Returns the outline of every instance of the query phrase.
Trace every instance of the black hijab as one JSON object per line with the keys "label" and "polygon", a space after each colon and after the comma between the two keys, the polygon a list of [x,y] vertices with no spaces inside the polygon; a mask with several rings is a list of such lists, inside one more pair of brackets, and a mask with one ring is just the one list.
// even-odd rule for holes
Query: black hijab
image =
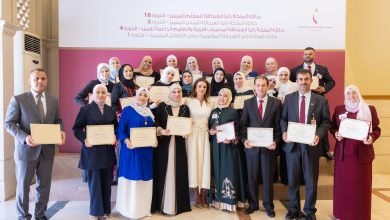
{"label": "black hijab", "polygon": [[[213,75],[211,82],[211,96],[218,96],[219,91],[223,88],[228,88],[226,80],[226,73],[224,69],[219,67],[214,70]],[[217,71],[222,71],[224,76],[221,82],[216,82],[215,79],[215,75]]]}
{"label": "black hijab", "polygon": [[[132,89],[136,88],[136,85],[134,81],[134,71],[133,67],[129,64],[124,64],[120,67],[119,71],[118,76],[121,83],[128,88]],[[125,78],[123,73],[126,66],[129,66],[133,71],[133,77],[129,80]]]}

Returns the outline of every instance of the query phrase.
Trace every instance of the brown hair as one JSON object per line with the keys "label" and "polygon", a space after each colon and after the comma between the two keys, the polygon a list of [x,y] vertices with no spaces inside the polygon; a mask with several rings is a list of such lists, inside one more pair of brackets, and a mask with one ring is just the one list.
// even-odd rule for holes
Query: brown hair
{"label": "brown hair", "polygon": [[200,78],[195,81],[192,89],[192,93],[191,97],[196,98],[197,94],[196,95],[196,90],[198,83],[202,82],[206,83],[206,88],[207,86],[205,96],[204,98],[206,103],[208,104],[208,100],[210,96],[210,85],[207,80],[203,78]]}

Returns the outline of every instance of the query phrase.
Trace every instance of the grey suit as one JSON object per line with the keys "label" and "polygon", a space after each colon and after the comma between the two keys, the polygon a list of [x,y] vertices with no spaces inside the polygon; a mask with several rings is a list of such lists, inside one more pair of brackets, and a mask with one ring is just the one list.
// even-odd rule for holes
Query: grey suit
{"label": "grey suit", "polygon": [[41,145],[34,147],[28,146],[25,141],[26,137],[31,134],[30,128],[30,124],[34,123],[41,124],[61,124],[61,129],[63,130],[62,122],[58,108],[58,103],[57,99],[46,94],[45,96],[46,102],[46,113],[43,121],[40,120],[38,109],[34,97],[31,91],[12,97],[6,115],[4,126],[9,133],[15,138],[15,145],[14,158],[16,165],[16,172],[17,184],[16,201],[18,216],[19,219],[31,219],[32,216],[29,213],[29,196],[30,184],[35,173],[37,178],[35,218],[44,217],[49,198],[51,181],[52,169],[55,151],[54,145]]}
{"label": "grey suit", "polygon": [[[284,144],[284,150],[286,153],[288,180],[288,188],[290,200],[290,205],[289,210],[295,213],[300,213],[300,205],[299,188],[302,169],[306,185],[306,189],[304,210],[307,215],[315,214],[316,210],[315,206],[317,197],[317,187],[319,167],[319,160],[320,146],[324,143],[320,142],[317,146],[310,146],[306,144],[301,144],[292,142]],[[312,92],[311,95],[308,112],[306,118],[309,125],[314,116],[316,123],[316,135],[319,136],[320,140],[327,135],[330,124],[330,118],[328,102],[326,98]],[[299,97],[300,93],[298,91],[286,96],[285,99],[280,123],[281,125],[282,132],[287,132],[288,122],[299,122]]]}

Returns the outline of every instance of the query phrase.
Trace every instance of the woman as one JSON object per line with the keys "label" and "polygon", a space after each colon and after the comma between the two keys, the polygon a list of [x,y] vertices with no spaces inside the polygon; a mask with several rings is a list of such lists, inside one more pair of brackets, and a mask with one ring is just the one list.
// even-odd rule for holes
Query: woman
{"label": "woman", "polygon": [[[212,206],[219,210],[236,211],[237,207],[244,208],[245,198],[245,194],[244,196],[245,188],[244,177],[242,172],[242,163],[239,149],[237,145],[239,139],[238,134],[239,124],[240,118],[236,110],[230,107],[230,103],[232,100],[232,94],[230,90],[226,88],[224,88],[219,91],[218,98],[218,107],[213,110],[209,118],[209,134],[212,135],[211,145],[212,165],[212,178],[215,188],[215,194],[213,200]],[[236,135],[235,139],[226,139],[222,142],[219,143],[216,136],[217,132],[216,126],[228,123],[233,122]]]}
{"label": "woman", "polygon": [[[345,88],[344,95],[345,99],[344,104],[336,107],[332,118],[332,123],[331,132],[337,140],[335,150],[334,180],[333,203],[334,211],[333,209],[334,216],[338,219],[346,220],[361,219],[367,220],[371,219],[371,204],[372,182],[372,162],[374,158],[374,154],[373,143],[381,136],[381,130],[378,126],[379,120],[375,107],[365,103],[357,86],[350,85]],[[371,123],[368,137],[362,141],[344,138],[338,133],[340,122],[345,118],[349,118],[367,121]]]}
{"label": "woman", "polygon": [[187,97],[191,96],[193,88],[193,78],[191,72],[188,70],[184,70],[181,75],[181,81],[182,91],[183,97]]}
{"label": "woman", "polygon": [[116,117],[115,110],[109,106],[105,104],[106,98],[108,94],[107,88],[103,84],[98,84],[93,89],[93,97],[94,101],[87,105],[80,108],[73,127],[73,132],[75,136],[82,144],[80,159],[78,167],[81,169],[85,170],[88,178],[88,183],[90,198],[90,219],[97,219],[104,216],[109,217],[111,213],[111,182],[113,178],[112,173],[113,168],[116,163],[115,152],[114,153],[115,135],[113,140],[106,140],[113,144],[101,145],[93,145],[87,142],[86,129],[87,125],[114,125],[115,129],[118,123]]}
{"label": "woman", "polygon": [[189,187],[194,190],[195,198],[195,206],[199,208],[203,206],[207,207],[206,194],[207,189],[210,189],[210,145],[208,131],[208,119],[213,105],[209,99],[210,89],[210,85],[206,80],[201,78],[195,81],[191,98],[186,99],[186,103],[190,110],[190,115],[192,119],[192,124],[191,133],[188,138],[187,152],[189,172]]}
{"label": "woman", "polygon": [[[180,80],[180,76],[181,72],[178,67],[177,68],[178,62],[176,56],[171,54],[167,57],[166,62],[167,67],[172,67],[176,69],[177,71],[177,75],[175,75],[172,81],[175,82],[181,81]],[[162,69],[160,72],[160,76],[163,71]]]}
{"label": "woman", "polygon": [[137,76],[153,77],[154,78],[154,82],[156,82],[160,80],[160,74],[152,69],[152,57],[150,56],[144,56],[140,64],[139,68],[135,69],[134,72],[137,79]]}
{"label": "woman", "polygon": [[233,86],[231,82],[226,78],[226,73],[224,69],[222,68],[216,68],[213,73],[213,76],[211,82],[211,96],[218,96],[219,92],[222,88],[227,88],[231,90],[231,91],[233,90]]}
{"label": "woman", "polygon": [[240,70],[238,71],[244,74],[246,79],[254,79],[258,74],[257,72],[253,70],[253,60],[251,56],[250,56],[247,55],[242,57],[240,65]]}
{"label": "woman", "polygon": [[149,95],[147,88],[139,88],[136,92],[136,98],[129,106],[124,108],[119,123],[117,134],[122,146],[120,150],[118,181],[117,194],[116,209],[125,217],[138,219],[150,215],[150,211],[152,198],[153,182],[153,146],[138,148],[134,148],[130,140],[130,129],[133,128],[152,127],[154,123],[154,116],[151,111],[147,106]]}
{"label": "woman", "polygon": [[186,70],[189,70],[191,72],[193,79],[194,83],[197,79],[201,78],[204,78],[206,74],[203,72],[199,70],[199,66],[196,58],[192,56],[191,56],[187,58]]}
{"label": "woman", "polygon": [[224,68],[222,59],[218,58],[214,58],[212,61],[212,69],[214,74],[215,69],[218,68]]}
{"label": "woman", "polygon": [[121,66],[120,63],[119,59],[116,57],[112,57],[109,59],[110,73],[110,81],[115,84],[116,82],[117,84],[120,80],[118,76],[119,70]]}
{"label": "woman", "polygon": [[276,88],[277,80],[275,76],[270,74],[270,75],[265,76],[268,78],[269,82],[267,94],[272,97],[276,98],[278,94],[278,92]]}
{"label": "woman", "polygon": [[173,67],[169,66],[162,71],[162,72],[160,80],[152,84],[151,86],[170,86],[173,82],[174,76],[179,74],[178,70]]}
{"label": "woman", "polygon": [[284,98],[285,96],[292,93],[296,91],[298,91],[298,87],[296,83],[294,83],[289,80],[290,74],[290,72],[288,68],[286,67],[280,67],[277,74],[278,75],[279,83],[278,93],[277,98],[281,100],[283,104]]}
{"label": "woman", "polygon": [[112,105],[119,113],[122,112],[122,107],[120,104],[120,98],[132,97],[136,95],[136,90],[140,87],[134,83],[134,76],[133,67],[129,64],[123,64],[119,70],[118,76],[120,81],[120,83],[115,84],[113,88],[111,96],[112,98]]}
{"label": "woman", "polygon": [[252,88],[248,86],[247,87],[246,79],[244,74],[240,72],[236,72],[233,77],[234,83],[234,96],[250,95],[254,95],[254,92]]}
{"label": "woman", "polygon": [[88,98],[90,93],[92,93],[93,89],[97,84],[101,84],[105,85],[108,91],[108,93],[111,93],[114,85],[113,83],[109,81],[110,73],[109,69],[109,65],[105,63],[100,63],[97,67],[97,80],[93,80],[88,83],[77,95],[74,99],[80,106],[84,106],[88,104],[88,102],[87,98]]}
{"label": "woman", "polygon": [[161,135],[158,139],[159,143],[157,148],[155,148],[153,153],[154,159],[153,197],[152,202],[152,213],[158,210],[165,214],[172,215],[176,215],[184,212],[191,211],[189,192],[188,174],[188,170],[186,150],[185,137],[171,135],[169,129],[166,129],[168,118],[172,116],[177,117],[190,117],[190,112],[187,106],[182,104],[182,92],[179,84],[172,84],[169,88],[169,95],[167,101],[159,105],[159,107],[153,110],[156,119],[157,133]]}

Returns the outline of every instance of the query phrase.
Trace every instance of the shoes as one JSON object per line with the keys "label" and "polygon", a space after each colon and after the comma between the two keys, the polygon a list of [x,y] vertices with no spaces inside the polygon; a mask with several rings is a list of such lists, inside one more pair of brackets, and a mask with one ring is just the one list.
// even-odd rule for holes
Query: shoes
{"label": "shoes", "polygon": [[307,214],[305,218],[307,220],[316,220],[316,218],[315,214]]}
{"label": "shoes", "polygon": [[266,209],[267,216],[272,218],[275,217],[275,211],[272,209]]}
{"label": "shoes", "polygon": [[35,217],[35,220],[48,220],[46,216],[42,216],[44,217]]}
{"label": "shoes", "polygon": [[111,185],[117,185],[118,183],[118,181],[117,180],[113,180],[111,183]]}
{"label": "shoes", "polygon": [[328,152],[324,155],[327,160],[334,160],[334,157],[331,152]]}
{"label": "shoes", "polygon": [[299,213],[293,212],[289,210],[285,217],[286,220],[295,219],[299,217]]}
{"label": "shoes", "polygon": [[260,209],[258,208],[247,207],[249,208],[245,209],[245,214],[247,214],[248,215],[253,213],[255,211]]}
{"label": "shoes", "polygon": [[110,219],[111,218],[110,214],[104,214],[104,219]]}
{"label": "shoes", "polygon": [[99,220],[99,217],[97,216],[90,216],[89,219],[92,220]]}

